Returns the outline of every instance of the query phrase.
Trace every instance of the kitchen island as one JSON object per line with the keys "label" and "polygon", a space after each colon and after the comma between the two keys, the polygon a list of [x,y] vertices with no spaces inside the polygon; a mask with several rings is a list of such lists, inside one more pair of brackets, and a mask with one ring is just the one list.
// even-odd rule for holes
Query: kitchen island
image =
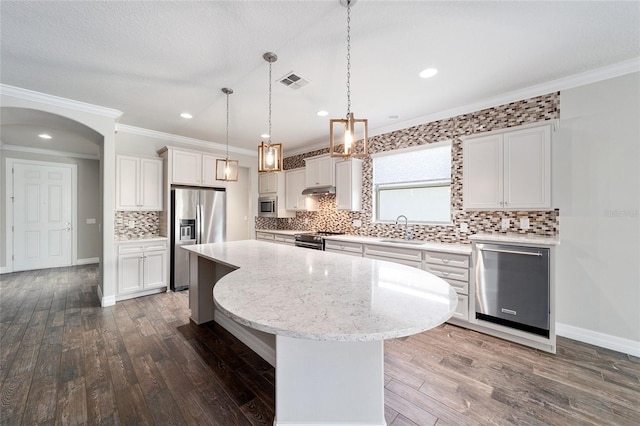
{"label": "kitchen island", "polygon": [[[276,372],[276,425],[293,424],[335,424],[384,425],[384,340],[419,333],[441,324],[453,314],[457,301],[455,291],[443,280],[427,272],[397,264],[251,240],[191,246],[183,248],[190,252],[190,267],[193,272],[190,291],[190,304],[193,320],[198,324],[213,319],[216,311],[244,326],[275,336]],[[195,319],[193,301],[197,302]]]}

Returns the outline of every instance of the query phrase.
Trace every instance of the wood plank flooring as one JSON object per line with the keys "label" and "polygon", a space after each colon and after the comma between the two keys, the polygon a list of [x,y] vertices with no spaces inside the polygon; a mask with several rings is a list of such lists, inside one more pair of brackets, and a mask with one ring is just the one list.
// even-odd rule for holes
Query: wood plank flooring
{"label": "wood plank flooring", "polygon": [[[92,265],[0,275],[0,342],[1,424],[83,424],[272,425],[275,395],[273,368],[223,329],[214,324],[199,327],[189,322],[188,292],[167,293],[129,300],[107,308],[100,308],[96,294],[97,268]],[[389,425],[485,425],[489,424],[560,425],[638,425],[640,418],[640,359],[562,338],[556,356],[450,325],[445,325],[421,334],[385,342],[385,390],[386,418]]]}

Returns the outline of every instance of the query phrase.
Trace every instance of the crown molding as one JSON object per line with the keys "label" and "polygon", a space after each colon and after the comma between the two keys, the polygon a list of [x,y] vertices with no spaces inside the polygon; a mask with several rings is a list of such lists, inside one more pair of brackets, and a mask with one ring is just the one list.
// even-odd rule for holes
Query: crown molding
{"label": "crown molding", "polygon": [[37,148],[23,146],[4,144],[0,144],[0,150],[20,152],[64,157],[73,158],[96,160],[100,160],[100,156],[96,154],[87,154],[61,151]]}
{"label": "crown molding", "polygon": [[293,156],[307,153],[313,151],[324,149],[324,148],[329,149],[329,145],[328,142],[318,142],[311,145],[306,145],[302,147],[285,151],[284,158],[287,158]]}
{"label": "crown molding", "polygon": [[[226,145],[214,142],[181,136],[163,132],[117,123],[116,126],[116,132],[120,131],[126,133],[149,137],[187,144],[197,147],[212,148],[217,149],[222,151],[226,151]],[[257,157],[257,149],[256,151],[229,146],[229,152],[250,156]]]}
{"label": "crown molding", "polygon": [[380,127],[370,130],[369,136],[375,136],[459,115],[466,114],[493,107],[558,91],[565,90],[614,78],[640,71],[640,57],[577,74],[543,83],[482,100],[478,102],[411,119]]}
{"label": "crown molding", "polygon": [[69,99],[30,90],[2,84],[0,84],[0,95],[8,96],[20,99],[38,102],[50,105],[107,117],[116,120],[120,118],[123,114],[121,111]]}

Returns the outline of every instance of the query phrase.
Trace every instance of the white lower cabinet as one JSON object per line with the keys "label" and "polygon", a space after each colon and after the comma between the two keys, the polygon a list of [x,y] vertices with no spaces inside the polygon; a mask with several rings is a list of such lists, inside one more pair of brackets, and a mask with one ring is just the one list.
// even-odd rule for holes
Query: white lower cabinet
{"label": "white lower cabinet", "polygon": [[167,285],[167,246],[166,242],[130,242],[118,244],[118,282],[116,300],[122,300],[163,291]]}
{"label": "white lower cabinet", "polygon": [[452,318],[460,319],[465,321],[469,321],[469,255],[429,251],[424,251],[425,262],[423,267],[425,271],[429,272],[445,280],[453,287],[457,294],[458,302],[455,313]]}
{"label": "white lower cabinet", "polygon": [[363,257],[363,248],[362,244],[354,242],[341,241],[325,239],[325,251],[332,252],[340,253],[354,256],[359,257]]}
{"label": "white lower cabinet", "polygon": [[282,234],[274,234],[273,237],[273,241],[276,243],[288,245],[295,245],[295,237],[294,235]]}
{"label": "white lower cabinet", "polygon": [[399,263],[418,268],[422,268],[422,250],[411,249],[400,247],[391,247],[379,245],[373,245],[365,244],[364,249],[364,257],[373,259],[390,261],[392,262]]}

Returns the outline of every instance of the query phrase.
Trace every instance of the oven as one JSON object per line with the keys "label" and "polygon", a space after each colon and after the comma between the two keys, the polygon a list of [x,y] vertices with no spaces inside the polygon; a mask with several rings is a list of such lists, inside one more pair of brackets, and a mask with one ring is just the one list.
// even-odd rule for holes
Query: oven
{"label": "oven", "polygon": [[332,235],[339,235],[344,234],[341,232],[318,231],[320,232],[315,232],[295,234],[295,246],[305,248],[317,250],[324,250],[325,245],[325,241],[324,237]]}

